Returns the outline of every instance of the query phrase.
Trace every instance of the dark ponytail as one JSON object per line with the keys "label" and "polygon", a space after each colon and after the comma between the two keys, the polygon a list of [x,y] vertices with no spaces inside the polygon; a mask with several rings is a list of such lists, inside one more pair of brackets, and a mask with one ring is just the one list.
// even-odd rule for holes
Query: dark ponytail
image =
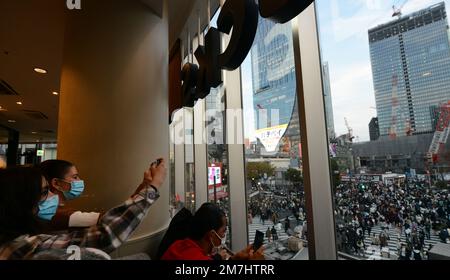
{"label": "dark ponytail", "polygon": [[165,234],[159,246],[156,259],[160,259],[166,251],[175,241],[190,238],[194,240],[199,240],[203,238],[205,234],[211,230],[219,230],[223,225],[223,217],[225,217],[225,213],[215,204],[211,203],[204,203],[197,211],[194,216],[187,208],[182,208],[173,218],[166,233]]}
{"label": "dark ponytail", "polygon": [[0,170],[0,244],[11,241],[21,235],[28,234],[34,234],[37,229],[37,219],[34,211],[37,211],[39,202],[41,198],[42,184],[42,176],[40,170],[36,168],[15,167],[6,169]]}

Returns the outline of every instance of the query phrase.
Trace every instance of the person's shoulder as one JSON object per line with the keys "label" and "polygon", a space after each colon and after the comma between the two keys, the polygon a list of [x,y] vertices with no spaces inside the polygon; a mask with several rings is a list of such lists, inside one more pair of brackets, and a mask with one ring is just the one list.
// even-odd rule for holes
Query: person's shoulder
{"label": "person's shoulder", "polygon": [[211,260],[211,258],[205,255],[203,251],[193,240],[189,239],[185,239],[181,240],[178,240],[174,242],[164,254],[161,259],[164,260]]}

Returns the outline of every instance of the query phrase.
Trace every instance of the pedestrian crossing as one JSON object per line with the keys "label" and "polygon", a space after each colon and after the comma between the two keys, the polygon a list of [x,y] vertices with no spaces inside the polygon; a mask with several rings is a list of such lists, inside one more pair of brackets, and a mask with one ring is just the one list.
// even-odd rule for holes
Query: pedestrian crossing
{"label": "pedestrian crossing", "polygon": [[[366,246],[366,250],[364,255],[361,254],[360,257],[364,259],[376,259],[372,256],[377,255],[381,256],[380,250],[380,246],[371,245],[372,241],[373,234],[379,236],[382,230],[380,225],[377,225],[372,228],[370,237],[366,231],[364,242]],[[274,225],[271,220],[266,220],[263,225],[258,215],[252,219],[252,223],[249,226],[249,242],[253,243],[256,231],[257,230],[261,231],[265,234],[268,228],[272,228]],[[388,231],[390,239],[388,241],[388,246],[391,257],[397,258],[398,250],[398,229],[390,227]],[[434,245],[440,241],[439,237],[432,231],[430,236],[430,240],[426,239],[425,240],[424,252],[427,252],[430,245]],[[289,238],[288,234],[285,233],[284,228],[284,223],[281,219],[281,230],[279,227],[277,230],[279,240],[284,240]],[[291,216],[289,218],[291,226],[291,229],[294,228],[297,223],[295,218]],[[406,243],[406,237],[403,231],[400,239],[400,243]],[[269,243],[267,238],[265,235],[264,240],[264,244]],[[374,255],[374,250],[376,251]]]}
{"label": "pedestrian crossing", "polygon": [[[265,220],[263,225],[261,220],[260,220],[259,216],[257,216],[252,219],[252,223],[250,224],[249,225],[249,243],[253,243],[256,231],[257,230],[258,230],[264,233],[264,244],[268,243],[268,239],[266,236],[266,232],[268,228],[272,229],[272,226],[274,226],[273,222],[270,220]],[[277,230],[278,240],[284,240],[289,238],[289,236],[285,233],[284,228],[284,219],[280,221],[281,225],[281,230],[279,227]],[[297,225],[294,217],[289,217],[291,228],[293,228],[293,225]]]}
{"label": "pedestrian crossing", "polygon": [[[381,247],[379,246],[372,245],[372,239],[374,232],[376,236],[379,236],[382,231],[381,226],[377,225],[372,228],[371,232],[371,236],[368,236],[367,231],[365,237],[364,242],[366,246],[365,257],[368,258],[373,254],[374,249],[378,255]],[[398,258],[398,248],[399,244],[398,233],[398,229],[390,227],[388,231],[390,239],[388,241],[388,245],[389,251],[391,255],[395,254]],[[428,251],[429,245],[434,245],[440,241],[439,237],[435,234],[432,231],[430,235],[430,240],[425,238],[425,245],[423,251],[426,252]],[[406,236],[403,232],[400,238],[400,243],[406,244]]]}

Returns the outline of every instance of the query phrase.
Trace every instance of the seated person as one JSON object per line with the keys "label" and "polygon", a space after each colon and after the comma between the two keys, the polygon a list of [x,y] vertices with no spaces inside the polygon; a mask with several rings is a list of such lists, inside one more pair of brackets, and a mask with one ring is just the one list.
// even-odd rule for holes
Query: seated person
{"label": "seated person", "polygon": [[[192,218],[191,223],[191,227],[188,238],[175,241],[162,256],[161,260],[214,260],[213,256],[219,254],[226,258],[221,250],[226,240],[226,236],[227,220],[225,214],[217,205],[210,203],[205,203],[200,207]],[[236,260],[264,259],[262,246],[258,251],[254,252],[251,245],[240,252],[229,257],[229,259]]]}
{"label": "seated person", "polygon": [[82,248],[95,248],[110,253],[119,247],[134,231],[144,218],[150,207],[159,197],[158,189],[162,186],[166,173],[165,164],[162,159],[159,165],[152,164],[148,171],[144,175],[144,179],[132,196],[121,205],[110,210],[101,218],[97,225],[84,229],[62,234],[48,235],[38,233],[37,225],[37,218],[40,212],[45,211],[46,215],[54,216],[58,207],[58,202],[50,191],[47,180],[43,177],[40,168],[11,168],[0,171],[0,260],[31,259],[38,254],[42,255],[45,250],[51,251],[65,249],[70,249],[72,245]]}
{"label": "seated person", "polygon": [[47,215],[41,212],[39,216],[40,232],[47,233],[66,230],[72,228],[89,227],[97,224],[101,215],[97,212],[83,212],[67,208],[64,201],[73,200],[81,196],[85,188],[84,181],[80,178],[76,166],[70,162],[62,160],[48,160],[41,163],[39,166],[48,183],[51,192],[58,196],[53,199],[58,199],[58,209],[54,216]]}

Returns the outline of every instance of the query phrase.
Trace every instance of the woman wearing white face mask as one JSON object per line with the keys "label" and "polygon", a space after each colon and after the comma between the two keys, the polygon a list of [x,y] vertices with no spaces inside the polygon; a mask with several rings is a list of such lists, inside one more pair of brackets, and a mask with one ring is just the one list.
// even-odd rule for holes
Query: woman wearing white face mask
{"label": "woman wearing white face mask", "polygon": [[78,228],[89,227],[97,224],[101,216],[101,214],[97,212],[85,212],[79,211],[65,207],[65,201],[75,199],[81,196],[85,187],[84,182],[80,177],[77,169],[75,165],[67,161],[61,160],[48,160],[40,163],[40,168],[48,183],[51,192],[58,196],[53,200],[57,200],[58,208],[54,216],[46,215],[40,215],[41,223],[41,228],[43,232],[49,232],[65,230],[72,228]]}
{"label": "woman wearing white face mask", "polygon": [[[226,238],[227,220],[225,214],[217,205],[210,203],[204,203],[197,211],[190,222],[191,226],[189,237],[185,239],[176,241],[171,245],[163,255],[161,260],[213,260],[215,255],[219,254],[223,257],[221,249],[225,248]],[[258,251],[254,252],[251,245],[245,249],[238,253],[228,258],[231,259],[241,260],[258,259],[264,259],[262,246]]]}

